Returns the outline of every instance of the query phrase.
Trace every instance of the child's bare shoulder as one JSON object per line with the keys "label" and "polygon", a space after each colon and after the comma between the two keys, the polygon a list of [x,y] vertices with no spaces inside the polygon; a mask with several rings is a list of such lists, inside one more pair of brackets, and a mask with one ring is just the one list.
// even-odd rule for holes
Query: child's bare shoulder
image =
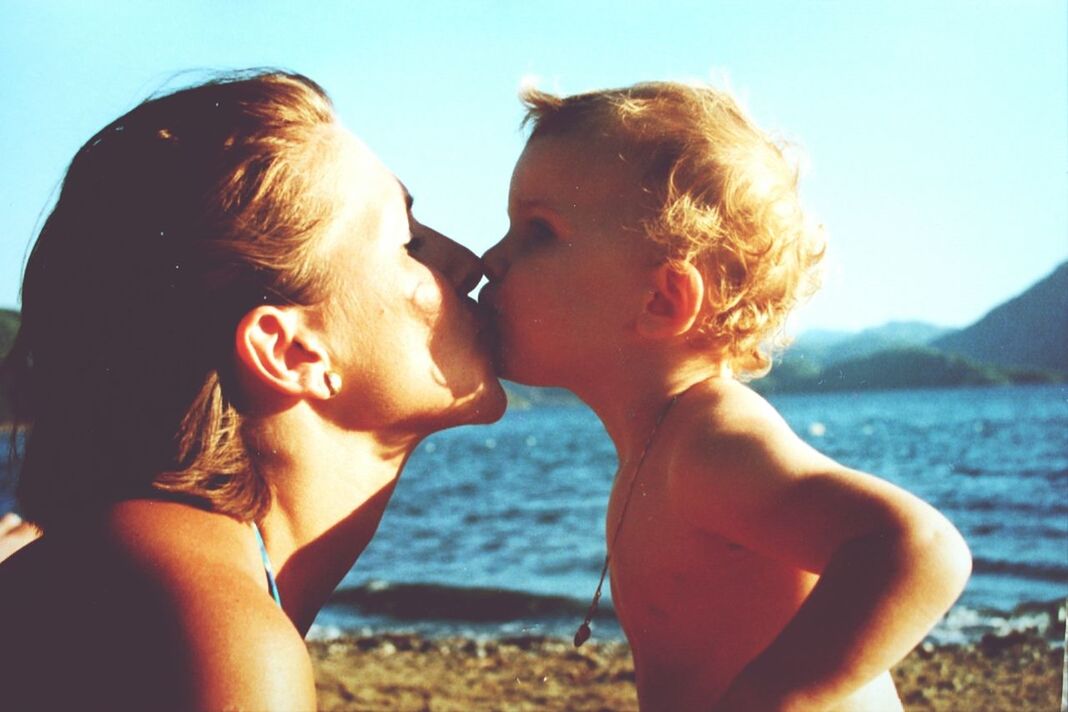
{"label": "child's bare shoulder", "polygon": [[696,459],[701,462],[713,460],[725,466],[738,457],[749,461],[759,451],[767,455],[785,450],[791,452],[782,454],[797,456],[809,450],[770,403],[746,385],[728,378],[710,380],[697,386],[682,400],[674,430],[675,453],[682,463]]}
{"label": "child's bare shoulder", "polygon": [[716,379],[698,386],[681,401],[672,433],[667,478],[677,500],[704,507],[714,506],[737,511],[759,507],[777,493],[811,473],[838,467],[834,463],[801,440],[772,405],[745,385],[729,379]]}

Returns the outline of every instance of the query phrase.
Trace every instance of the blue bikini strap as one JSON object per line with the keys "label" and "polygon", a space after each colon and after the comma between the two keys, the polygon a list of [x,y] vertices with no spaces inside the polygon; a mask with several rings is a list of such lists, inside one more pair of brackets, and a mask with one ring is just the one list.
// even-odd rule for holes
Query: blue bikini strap
{"label": "blue bikini strap", "polygon": [[259,547],[264,568],[269,592],[280,608],[282,604],[272,568],[261,533],[255,522],[252,522],[251,525],[254,532]]}

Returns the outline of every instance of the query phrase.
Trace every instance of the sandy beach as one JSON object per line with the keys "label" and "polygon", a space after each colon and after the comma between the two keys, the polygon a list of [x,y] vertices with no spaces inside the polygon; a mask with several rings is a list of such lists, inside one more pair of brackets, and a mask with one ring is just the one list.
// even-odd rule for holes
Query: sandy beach
{"label": "sandy beach", "polygon": [[[577,650],[564,640],[526,637],[482,641],[459,638],[429,639],[413,635],[397,634],[309,642],[309,646],[315,666],[320,710],[368,711],[390,710],[448,712],[560,710],[620,712],[637,711],[632,668],[627,647],[621,643],[589,643]],[[892,671],[906,709],[957,712],[1059,710],[1063,652],[1036,636],[1017,634],[1002,638],[988,638],[975,646],[920,646]]]}

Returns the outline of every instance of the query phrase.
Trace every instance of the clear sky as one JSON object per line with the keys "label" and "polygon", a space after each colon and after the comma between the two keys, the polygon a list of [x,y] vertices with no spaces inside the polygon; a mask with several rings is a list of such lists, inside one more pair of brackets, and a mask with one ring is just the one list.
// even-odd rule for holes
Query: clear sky
{"label": "clear sky", "polygon": [[855,329],[908,318],[961,327],[1039,279],[1068,257],[1068,6],[1064,0],[783,1],[731,0],[588,2],[485,0],[358,2],[184,1],[180,3],[0,0],[0,306],[17,307],[18,283],[29,244],[71,156],[90,135],[182,70],[274,65],[306,73],[330,91],[345,123],[370,144],[415,194],[417,217],[481,253],[506,231],[507,179],[523,144],[517,90],[524,78],[540,76],[542,88],[568,93],[653,79],[713,79],[732,88],[763,127],[802,146],[808,158],[802,191],[832,237],[824,289],[799,316],[797,328]]}

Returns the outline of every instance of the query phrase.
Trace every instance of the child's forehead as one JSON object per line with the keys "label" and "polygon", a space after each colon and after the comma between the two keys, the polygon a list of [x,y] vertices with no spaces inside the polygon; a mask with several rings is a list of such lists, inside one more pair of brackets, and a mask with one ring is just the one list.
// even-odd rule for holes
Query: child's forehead
{"label": "child's forehead", "polygon": [[643,193],[641,183],[642,169],[635,161],[629,158],[613,143],[577,135],[550,135],[534,137],[527,145],[517,164],[512,183],[512,199],[519,203],[583,202],[607,200],[631,203]]}
{"label": "child's forehead", "polygon": [[618,169],[633,162],[626,157],[625,145],[620,141],[584,132],[570,132],[533,136],[528,142],[524,153],[540,155],[547,162],[572,170],[587,166],[599,168],[604,164]]}

